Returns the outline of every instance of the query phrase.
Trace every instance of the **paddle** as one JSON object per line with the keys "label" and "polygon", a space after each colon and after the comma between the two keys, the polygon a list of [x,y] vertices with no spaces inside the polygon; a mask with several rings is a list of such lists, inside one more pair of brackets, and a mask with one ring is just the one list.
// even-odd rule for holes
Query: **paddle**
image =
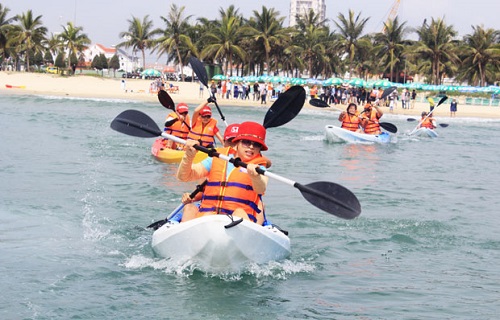
{"label": "paddle", "polygon": [[[442,97],[434,109],[427,114],[424,118],[420,120],[416,127],[408,134],[411,135],[419,128],[419,127],[423,122],[426,119],[432,115],[432,114],[437,108],[438,107],[448,99],[448,98],[446,95]],[[446,127],[448,126],[447,124],[443,124],[444,126],[442,127]]]}
{"label": "paddle", "polygon": [[222,113],[214,95],[208,86],[208,76],[205,68],[202,62],[193,56],[191,56],[189,60],[190,63],[194,71],[198,78],[207,89],[211,95],[221,118],[227,127],[228,125],[223,114]]}
{"label": "paddle", "polygon": [[[277,180],[294,187],[299,190],[305,199],[313,205],[326,212],[345,219],[352,219],[358,216],[361,212],[361,207],[359,201],[351,191],[344,187],[335,183],[322,181],[304,185],[260,168],[256,168],[258,173]],[[111,128],[119,132],[133,136],[142,137],[156,137],[161,136],[184,145],[186,141],[177,137],[161,132],[155,122],[145,114],[136,110],[126,110],[118,115],[111,123]],[[199,151],[206,153],[210,156],[219,158],[226,161],[233,163],[236,167],[240,166],[246,168],[247,164],[243,162],[238,158],[232,158],[226,155],[218,153],[215,149],[209,149],[195,144],[194,148]]]}
{"label": "paddle", "polygon": [[[147,226],[147,228],[151,228],[154,230],[156,230],[162,226],[166,223],[182,210],[184,207],[184,203],[181,203],[177,208],[172,211],[170,215],[165,218],[166,219],[159,220]],[[206,185],[208,181],[206,179],[204,182],[196,186],[196,189],[190,194],[190,198],[193,199],[198,193],[203,191],[205,186]]]}
{"label": "paddle", "polygon": [[[327,103],[322,100],[314,98],[310,99],[309,103],[313,106],[317,107],[322,108],[330,107]],[[386,122],[380,122],[379,125],[384,129],[389,132],[393,133],[397,133],[397,128],[394,124]],[[388,91],[387,95],[391,93],[394,89],[391,88],[395,88],[397,87],[392,87],[385,90],[382,96],[386,95],[386,91],[392,89],[392,91]],[[338,109],[336,110],[343,111],[339,109]]]}
{"label": "paddle", "polygon": [[[164,90],[160,90],[158,93],[158,98],[162,106],[170,110],[176,111],[175,110],[175,104],[173,100],[169,94]],[[168,125],[167,124],[166,122],[165,126],[169,126],[170,126],[178,120],[179,119],[174,119],[170,121],[169,121]],[[184,120],[183,119],[183,123],[187,126],[189,130],[191,130],[191,126]]]}
{"label": "paddle", "polygon": [[[445,123],[439,123],[438,125],[441,127],[445,128],[449,126],[449,124]],[[408,118],[407,120],[408,122],[412,122],[417,121],[415,118]]]}

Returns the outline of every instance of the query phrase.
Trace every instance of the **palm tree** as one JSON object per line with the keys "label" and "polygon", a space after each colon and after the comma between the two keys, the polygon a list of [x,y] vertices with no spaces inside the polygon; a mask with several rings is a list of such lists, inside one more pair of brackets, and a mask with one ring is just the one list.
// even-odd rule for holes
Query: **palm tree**
{"label": "palm tree", "polygon": [[42,42],[44,39],[47,32],[47,28],[43,26],[41,19],[41,15],[34,18],[31,10],[28,10],[27,12],[20,15],[17,15],[16,19],[18,22],[13,32],[15,41],[18,43],[20,51],[24,51],[26,59],[27,69],[29,71],[30,63],[29,65],[30,52],[35,52],[42,49]]}
{"label": "palm tree", "polygon": [[221,61],[225,63],[224,72],[226,73],[230,72],[232,76],[232,65],[234,56],[237,56],[244,61],[246,54],[240,44],[240,42],[243,37],[242,18],[234,7],[234,5],[232,5],[225,11],[221,8],[219,12],[221,15],[221,20],[213,30],[209,31],[204,35],[203,40],[206,43],[206,47],[201,51],[201,58],[210,57],[215,60]]}
{"label": "palm tree", "polygon": [[7,18],[7,14],[9,13],[10,9],[6,7],[3,7],[1,3],[0,4],[0,58],[4,55],[8,40],[8,33],[9,31],[12,27],[11,22],[13,22],[15,18]]}
{"label": "palm tree", "polygon": [[153,32],[157,34],[163,35],[157,39],[157,43],[158,53],[161,55],[165,53],[168,54],[175,52],[177,58],[177,62],[182,67],[180,68],[182,80],[183,82],[185,77],[183,70],[184,62],[181,55],[181,47],[187,48],[188,50],[196,53],[197,49],[193,44],[189,34],[190,26],[188,20],[193,16],[184,17],[184,13],[185,7],[178,8],[175,4],[172,4],[168,17],[159,17],[165,22],[166,26],[165,30],[158,29]]}
{"label": "palm tree", "polygon": [[457,79],[468,80],[470,84],[485,86],[488,82],[493,83],[496,79],[496,73],[498,73],[500,65],[500,31],[492,29],[485,29],[481,26],[473,26],[473,33],[469,34],[464,37],[464,45],[460,54],[463,58],[461,71]]}
{"label": "palm tree", "polygon": [[349,16],[347,19],[343,14],[339,13],[338,18],[340,23],[336,22],[335,23],[340,33],[340,41],[338,45],[348,56],[349,60],[349,72],[352,77],[353,63],[360,47],[368,45],[368,44],[363,42],[369,41],[367,37],[360,39],[366,24],[369,18],[363,19],[360,18],[361,12],[355,18],[353,10],[349,10]]}
{"label": "palm tree", "polygon": [[440,84],[442,75],[441,69],[445,63],[453,63],[458,64],[459,60],[456,51],[456,46],[453,40],[457,33],[452,26],[447,26],[442,19],[434,20],[434,17],[430,25],[424,24],[419,28],[416,31],[420,39],[412,50],[416,56],[424,61],[424,65],[430,63],[430,83],[435,84]]}
{"label": "palm tree", "polygon": [[275,11],[273,8],[269,9],[264,6],[263,5],[261,13],[255,10],[253,12],[254,16],[250,18],[249,25],[246,31],[251,38],[256,42],[256,50],[262,50],[265,54],[265,64],[269,72],[270,70],[270,53],[273,47],[280,46],[285,42],[290,39],[290,33],[287,29],[283,28],[283,22],[286,17],[279,17],[279,12]]}
{"label": "palm tree", "polygon": [[326,49],[325,42],[329,35],[329,31],[327,27],[325,27],[325,21],[319,21],[319,15],[310,10],[306,16],[297,15],[297,26],[298,30],[297,35],[294,39],[303,48],[302,55],[302,59],[307,62],[309,76],[312,77],[321,73],[322,69],[317,67],[325,62],[326,54],[325,55]]}
{"label": "palm tree", "polygon": [[404,36],[408,31],[405,27],[406,22],[400,24],[397,16],[394,20],[390,20],[386,23],[384,23],[384,31],[375,35],[374,38],[374,49],[377,53],[377,57],[385,68],[389,67],[390,77],[389,81],[399,81],[399,70],[397,70],[396,78],[394,75],[394,70],[397,66],[404,59],[403,52],[404,54],[405,43]]}
{"label": "palm tree", "polygon": [[129,27],[127,32],[122,32],[118,35],[122,38],[126,40],[116,45],[116,47],[123,47],[127,48],[132,47],[134,51],[136,50],[140,50],[142,54],[143,64],[143,69],[145,69],[145,50],[148,49],[153,48],[155,40],[153,39],[154,33],[152,29],[153,27],[153,22],[149,19],[149,15],[146,15],[141,22],[137,17],[132,16],[132,19],[127,20]]}
{"label": "palm tree", "polygon": [[66,26],[63,26],[64,31],[58,36],[60,40],[62,45],[69,51],[68,56],[68,66],[72,66],[70,60],[71,56],[76,56],[85,49],[86,46],[92,42],[85,33],[81,33],[84,29],[81,27],[75,27],[72,22],[68,22]]}

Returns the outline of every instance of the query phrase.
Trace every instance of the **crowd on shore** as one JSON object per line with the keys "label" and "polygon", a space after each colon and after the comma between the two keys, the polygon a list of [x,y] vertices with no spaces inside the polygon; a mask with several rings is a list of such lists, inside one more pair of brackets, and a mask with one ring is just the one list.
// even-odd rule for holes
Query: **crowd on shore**
{"label": "crowd on shore", "polygon": [[[126,85],[121,84],[121,78],[104,78],[81,75],[77,75],[70,77],[64,77],[49,74],[0,71],[0,94],[7,95],[27,95],[63,96],[72,97],[118,99],[158,102],[157,95],[150,91],[151,80],[133,79],[126,79]],[[258,83],[258,90],[254,83],[247,83],[242,92],[238,84],[238,94],[235,99],[234,85],[231,92],[226,88],[226,96],[222,96],[222,85],[220,92],[217,87],[218,105],[233,106],[257,106],[270,105],[276,98],[278,93],[291,84],[267,84],[267,88],[263,83]],[[366,95],[367,89],[361,90],[361,94],[357,91],[350,90],[341,86],[331,87],[330,91],[326,88],[305,85],[309,100],[315,91],[317,98],[328,97],[333,110],[345,110],[348,103],[355,97],[361,99]],[[175,101],[191,104],[198,104],[200,97],[208,98],[208,89],[198,82],[192,82],[171,81],[166,83],[167,90],[172,84],[171,95]],[[423,98],[432,94],[428,92],[416,91],[415,99],[411,99],[414,93],[410,91],[410,109],[402,108],[403,97],[408,97],[398,89],[398,95],[394,101],[393,114],[418,115],[423,111],[429,111],[429,103]],[[479,105],[465,105],[465,98],[457,97],[456,117],[500,118],[500,108],[496,107]],[[435,116],[441,117],[450,115],[451,98],[446,104],[440,107],[434,112]],[[336,99],[331,100],[334,87]],[[266,100],[262,100],[264,92]],[[13,87],[23,87],[17,90]],[[307,101],[305,107],[310,107]],[[6,88],[7,84],[13,88]],[[211,80],[208,87],[212,86]]]}

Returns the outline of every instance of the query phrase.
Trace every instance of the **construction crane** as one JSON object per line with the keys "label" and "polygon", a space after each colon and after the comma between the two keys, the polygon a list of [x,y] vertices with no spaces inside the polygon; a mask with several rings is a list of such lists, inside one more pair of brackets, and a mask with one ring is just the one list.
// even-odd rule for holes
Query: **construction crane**
{"label": "construction crane", "polygon": [[384,25],[382,29],[382,32],[385,32],[386,27],[385,26],[390,20],[394,20],[394,19],[397,15],[399,7],[401,0],[395,0],[388,15]]}

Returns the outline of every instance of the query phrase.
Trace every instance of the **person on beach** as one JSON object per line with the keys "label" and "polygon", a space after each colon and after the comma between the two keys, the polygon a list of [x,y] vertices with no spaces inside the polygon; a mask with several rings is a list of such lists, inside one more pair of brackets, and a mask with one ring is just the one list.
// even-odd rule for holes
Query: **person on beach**
{"label": "person on beach", "polygon": [[346,111],[341,112],[339,116],[338,120],[342,122],[341,127],[342,128],[350,131],[357,132],[361,132],[360,126],[360,122],[359,113],[357,110],[357,105],[354,103],[350,103],[347,108]]}
{"label": "person on beach", "polygon": [[456,117],[457,105],[458,104],[456,99],[453,99],[450,105],[450,117]]}
{"label": "person on beach", "polygon": [[432,97],[428,96],[427,99],[428,103],[429,101],[430,112],[433,112],[435,106],[435,102]]}
{"label": "person on beach", "polygon": [[379,120],[383,115],[383,113],[377,105],[374,105],[370,102],[366,103],[363,111],[360,115],[360,122],[361,126],[366,134],[371,134],[376,135],[381,133],[380,125],[379,124]]}
{"label": "person on beach", "polygon": [[422,128],[435,129],[436,127],[436,123],[434,118],[431,117],[433,116],[428,116],[428,113],[424,111],[421,114],[421,121],[419,126],[417,127]]}
{"label": "person on beach", "polygon": [[415,107],[416,99],[417,94],[415,89],[413,89],[411,95],[411,108],[413,109]]}
{"label": "person on beach", "polygon": [[259,207],[260,199],[267,189],[268,177],[260,174],[255,170],[258,168],[265,169],[266,161],[261,155],[261,151],[269,150],[265,143],[266,129],[257,122],[244,122],[239,125],[238,134],[233,140],[235,144],[233,151],[227,150],[229,155],[240,159],[248,165],[245,171],[231,163],[216,157],[210,157],[197,164],[192,163],[197,151],[193,146],[199,142],[189,139],[186,144],[186,151],[177,171],[177,178],[181,181],[192,181],[207,177],[209,182],[206,187],[201,201],[200,208],[189,216],[183,217],[183,221],[207,215],[220,214],[225,214],[262,224],[265,220],[263,212]]}
{"label": "person on beach", "polygon": [[187,136],[187,140],[195,140],[199,142],[204,147],[213,147],[215,144],[215,137],[223,144],[224,142],[222,137],[217,126],[217,120],[212,118],[212,113],[211,109],[207,104],[216,101],[214,97],[209,97],[206,102],[202,103],[194,110],[192,119],[192,123],[190,131]]}
{"label": "person on beach", "polygon": [[[167,133],[182,139],[186,139],[188,135],[191,128],[189,124],[190,122],[189,112],[188,105],[182,102],[177,104],[175,111],[172,111],[167,117],[165,121],[165,126],[164,131]],[[172,149],[183,149],[171,140],[165,140],[165,147]]]}

